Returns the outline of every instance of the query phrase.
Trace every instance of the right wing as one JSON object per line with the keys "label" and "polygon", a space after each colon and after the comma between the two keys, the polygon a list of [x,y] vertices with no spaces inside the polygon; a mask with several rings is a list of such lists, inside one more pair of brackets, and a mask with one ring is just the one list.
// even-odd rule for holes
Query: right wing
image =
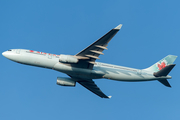
{"label": "right wing", "polygon": [[81,81],[77,81],[77,82],[92,92],[102,98],[111,98],[111,96],[108,96],[103,93],[95,83],[93,80],[83,80]]}
{"label": "right wing", "polygon": [[79,60],[79,65],[81,64],[83,65],[78,67],[82,67],[83,66],[85,68],[92,69],[96,59],[99,59],[99,55],[104,54],[102,53],[104,49],[108,49],[106,48],[111,39],[112,39],[121,28],[122,26],[122,24],[121,24],[111,30],[99,39],[83,50],[77,54],[75,55],[78,59],[79,57],[80,62]]}

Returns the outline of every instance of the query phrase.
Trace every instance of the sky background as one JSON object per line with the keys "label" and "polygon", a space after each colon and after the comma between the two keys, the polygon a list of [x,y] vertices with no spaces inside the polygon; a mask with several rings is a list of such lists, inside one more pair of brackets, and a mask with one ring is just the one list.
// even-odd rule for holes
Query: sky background
{"label": "sky background", "polygon": [[[105,55],[101,55],[99,62],[101,62],[142,69],[150,66],[169,54],[180,56],[180,9],[178,0],[153,0],[149,1],[139,0],[93,0],[89,1],[79,0],[32,0],[28,1],[20,0],[0,0],[0,51],[1,53],[9,49],[30,49],[38,51],[56,54],[67,54],[74,55],[81,51],[110,30],[120,24],[124,24],[121,29],[108,45],[108,50],[103,51]],[[134,120],[176,120],[180,119],[180,80],[179,75],[180,67],[180,57],[174,62],[177,64],[170,74],[173,78],[169,80],[172,88],[167,88],[157,81],[145,82],[120,82],[103,79],[94,80],[105,94],[114,96],[110,99],[103,99],[97,96],[78,84],[74,87],[65,87],[56,85],[57,76],[64,77],[69,77],[62,73],[48,69],[39,68],[20,64],[10,61],[1,55],[0,60],[0,120],[60,120],[94,120],[98,119],[107,120],[111,119]]]}

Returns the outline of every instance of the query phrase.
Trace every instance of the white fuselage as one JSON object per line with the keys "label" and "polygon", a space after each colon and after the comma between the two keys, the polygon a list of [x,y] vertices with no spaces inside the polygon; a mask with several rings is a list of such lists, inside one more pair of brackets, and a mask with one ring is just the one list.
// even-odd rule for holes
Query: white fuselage
{"label": "white fuselage", "polygon": [[72,76],[76,78],[95,79],[103,78],[120,81],[147,81],[160,79],[164,79],[164,78],[168,79],[172,78],[170,76],[156,77],[152,74],[154,73],[149,71],[137,69],[119,66],[115,65],[96,62],[96,63],[91,71],[91,69],[78,68],[67,65],[63,63],[59,62],[59,55],[52,54],[35,51],[28,50],[22,49],[12,49],[11,51],[7,51],[3,53],[4,56],[9,59],[16,62],[29,65],[35,66],[52,69],[62,72],[70,76]]}

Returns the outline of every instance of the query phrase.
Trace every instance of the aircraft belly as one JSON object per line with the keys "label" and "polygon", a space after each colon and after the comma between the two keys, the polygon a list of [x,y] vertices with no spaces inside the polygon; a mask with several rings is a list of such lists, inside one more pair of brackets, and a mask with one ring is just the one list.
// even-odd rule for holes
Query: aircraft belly
{"label": "aircraft belly", "polygon": [[136,74],[138,73],[136,72],[126,72],[128,71],[124,72],[121,72],[119,71],[115,73],[116,72],[112,72],[110,71],[103,76],[103,77],[109,79],[120,81],[135,81],[133,82],[138,81],[142,81],[155,80],[155,77],[151,75]]}
{"label": "aircraft belly", "polygon": [[129,71],[113,69],[101,69],[95,68],[94,70],[79,68],[68,66],[64,64],[57,62],[59,63],[55,64],[54,69],[58,71],[62,72],[69,75],[73,77],[85,79],[93,79],[104,78],[113,80],[122,81],[145,81],[156,80],[157,78],[150,74],[142,73],[137,70],[138,71]]}
{"label": "aircraft belly", "polygon": [[88,79],[95,79],[102,78],[105,74],[105,73],[99,70],[94,70],[79,68],[68,66],[64,64],[60,63],[58,63],[54,65],[54,69],[58,71],[62,72],[74,77]]}

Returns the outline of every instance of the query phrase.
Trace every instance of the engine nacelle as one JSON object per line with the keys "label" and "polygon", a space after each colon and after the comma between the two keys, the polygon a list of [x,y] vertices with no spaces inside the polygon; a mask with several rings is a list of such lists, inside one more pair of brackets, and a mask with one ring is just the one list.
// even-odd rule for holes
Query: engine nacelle
{"label": "engine nacelle", "polygon": [[59,61],[61,62],[70,63],[77,63],[78,61],[78,59],[70,55],[65,55],[61,54],[59,57]]}
{"label": "engine nacelle", "polygon": [[76,85],[76,81],[72,80],[71,78],[57,77],[57,84],[63,86],[70,86],[74,87]]}

